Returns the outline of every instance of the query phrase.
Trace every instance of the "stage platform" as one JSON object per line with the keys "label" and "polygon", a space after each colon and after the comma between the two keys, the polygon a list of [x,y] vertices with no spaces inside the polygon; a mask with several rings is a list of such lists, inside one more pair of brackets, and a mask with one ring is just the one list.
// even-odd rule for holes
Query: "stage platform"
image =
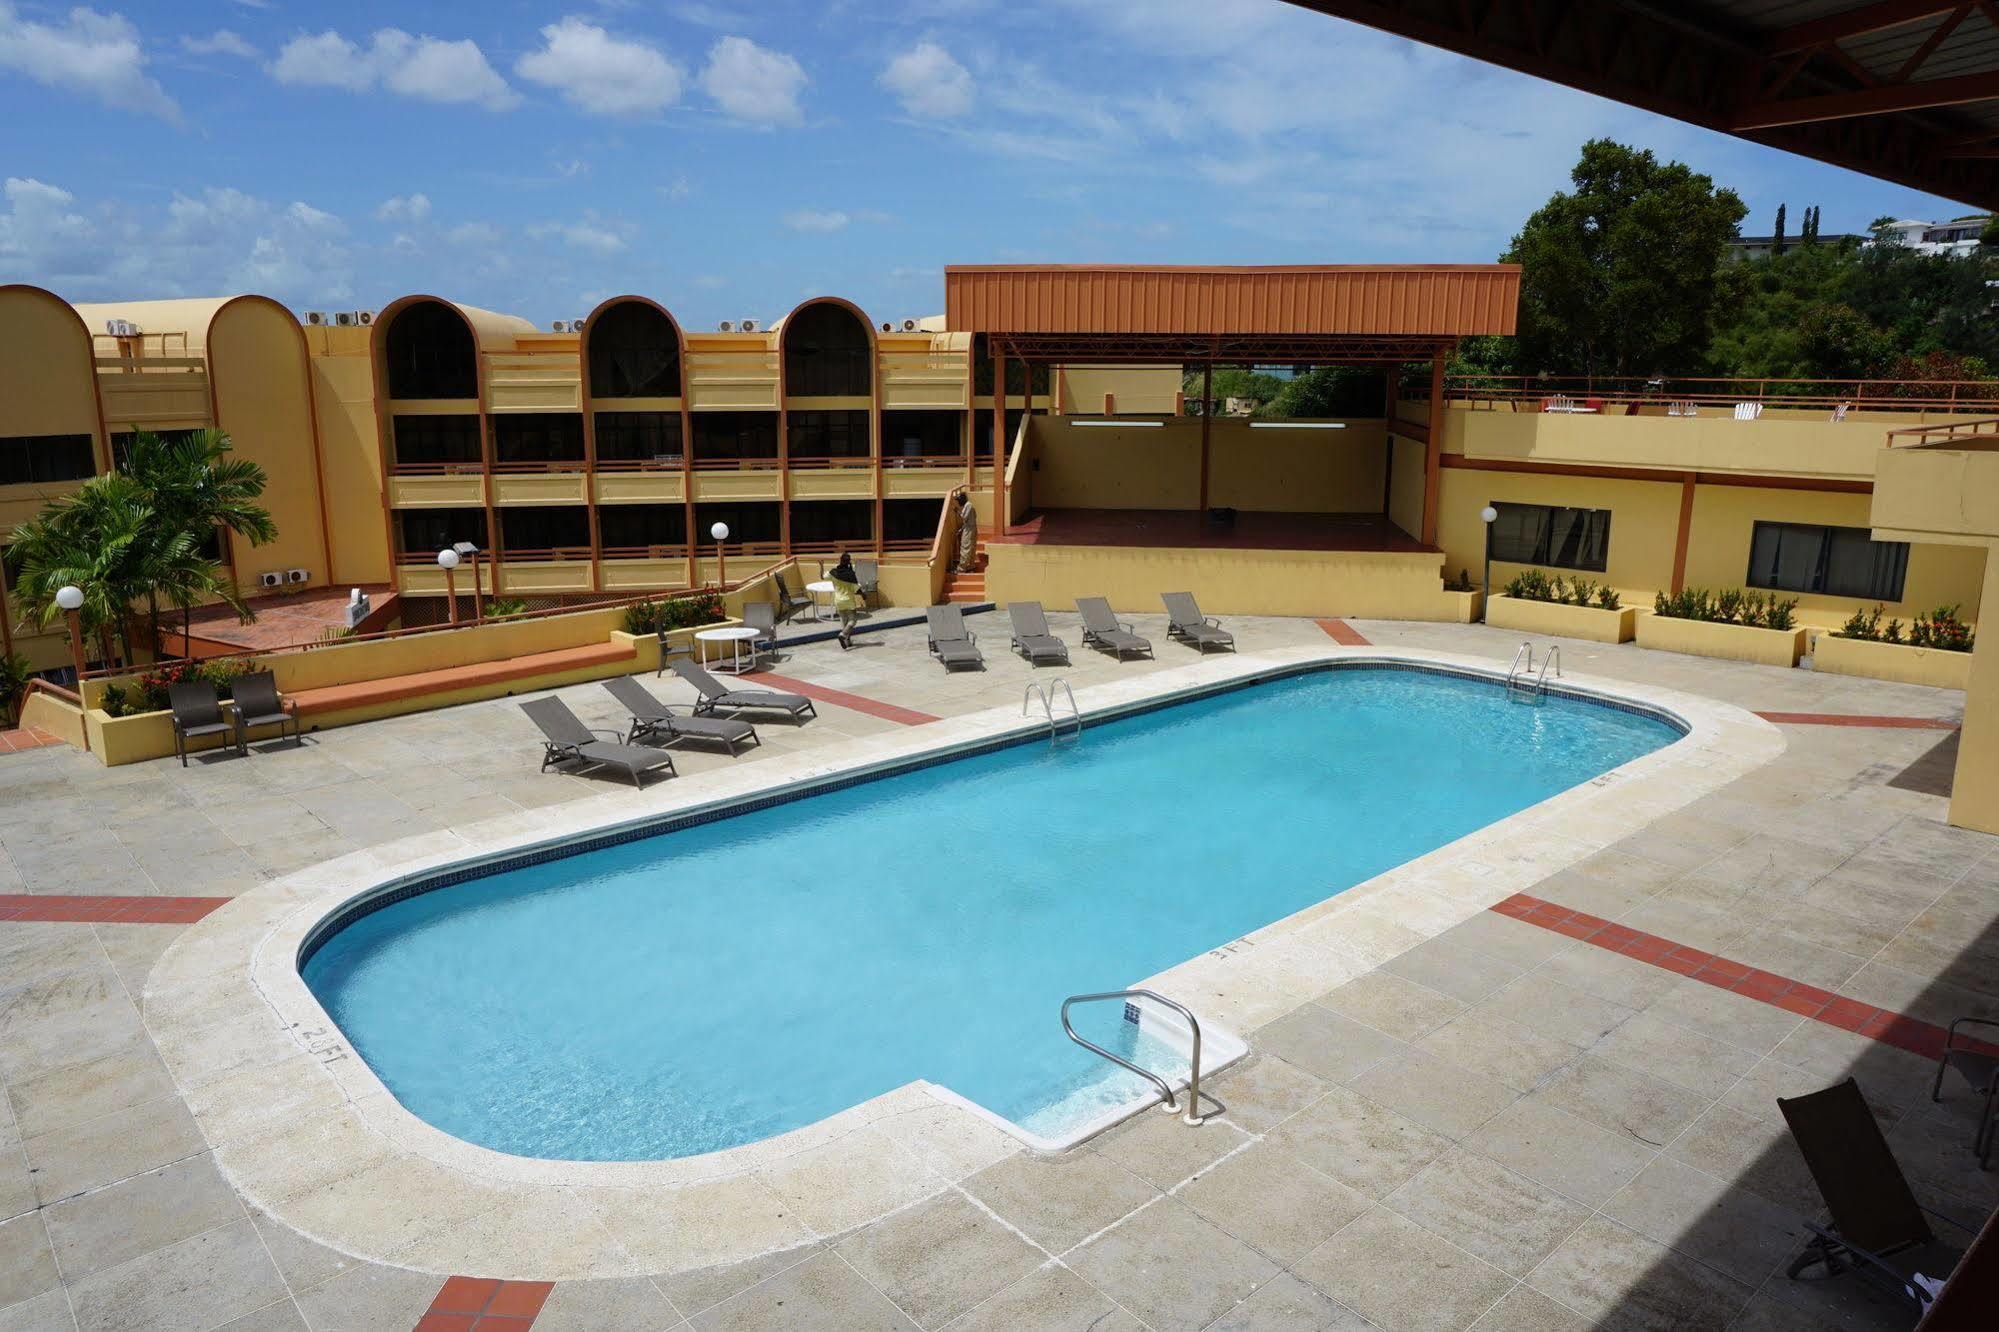
{"label": "stage platform", "polygon": [[1197,511],[1078,509],[1049,509],[1035,512],[1013,526],[1009,534],[988,536],[989,543],[1034,546],[1135,547],[1222,550],[1275,550],[1417,554],[1441,553],[1409,536],[1385,516],[1377,513],[1336,514],[1275,512],[1238,512],[1231,523],[1216,523]]}

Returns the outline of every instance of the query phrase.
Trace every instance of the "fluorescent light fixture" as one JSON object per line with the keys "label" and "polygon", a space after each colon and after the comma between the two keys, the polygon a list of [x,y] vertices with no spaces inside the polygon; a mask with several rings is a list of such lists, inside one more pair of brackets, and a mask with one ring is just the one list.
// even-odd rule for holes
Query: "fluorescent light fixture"
{"label": "fluorescent light fixture", "polygon": [[1252,421],[1249,427],[1253,429],[1292,429],[1315,430],[1342,430],[1348,427],[1345,422],[1302,422],[1280,421]]}
{"label": "fluorescent light fixture", "polygon": [[1161,428],[1164,423],[1158,420],[1138,419],[1089,418],[1071,418],[1068,423],[1075,427],[1116,427]]}

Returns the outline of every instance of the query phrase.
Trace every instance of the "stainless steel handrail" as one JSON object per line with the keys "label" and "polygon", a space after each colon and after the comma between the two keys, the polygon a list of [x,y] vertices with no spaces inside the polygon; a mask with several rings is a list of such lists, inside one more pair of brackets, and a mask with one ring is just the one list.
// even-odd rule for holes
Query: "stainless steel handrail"
{"label": "stainless steel handrail", "polygon": [[1057,738],[1059,732],[1057,718],[1053,710],[1053,693],[1058,687],[1066,696],[1079,735],[1083,725],[1079,707],[1072,689],[1065,678],[1058,677],[1049,684],[1045,691],[1040,681],[1029,682],[1024,691],[1021,712],[1023,716],[1031,715],[1030,702],[1038,696],[1043,704],[1044,716],[1048,724],[1051,741]]}
{"label": "stainless steel handrail", "polygon": [[1506,677],[1506,685],[1509,691],[1514,687],[1516,679],[1522,668],[1522,658],[1525,657],[1525,670],[1530,672],[1534,671],[1532,641],[1523,641],[1515,655]]}
{"label": "stainless steel handrail", "polygon": [[1098,1045],[1079,1034],[1072,1025],[1069,1012],[1075,1004],[1111,1000],[1148,999],[1174,1011],[1186,1020],[1191,1034],[1190,1077],[1187,1104],[1182,1120],[1189,1125],[1198,1126],[1205,1121],[1198,1113],[1199,1097],[1201,1034],[1198,1020],[1190,1010],[1177,1002],[1149,990],[1132,989],[1119,991],[1074,995],[1066,998],[1061,1007],[1061,1021],[1065,1034],[1074,1042],[1147,1080],[1161,1093],[1165,1109],[1172,1111],[1178,1107],[1169,1084],[1157,1075]]}
{"label": "stainless steel handrail", "polygon": [[1029,705],[1031,699],[1040,696],[1044,711],[1052,733],[1054,723],[1051,704],[1039,680],[1027,683],[1023,696],[1021,715],[1025,716],[1030,715]]}
{"label": "stainless steel handrail", "polygon": [[1559,645],[1550,645],[1536,681],[1536,691],[1544,695],[1548,670],[1552,666],[1558,679],[1563,677],[1559,662]]}

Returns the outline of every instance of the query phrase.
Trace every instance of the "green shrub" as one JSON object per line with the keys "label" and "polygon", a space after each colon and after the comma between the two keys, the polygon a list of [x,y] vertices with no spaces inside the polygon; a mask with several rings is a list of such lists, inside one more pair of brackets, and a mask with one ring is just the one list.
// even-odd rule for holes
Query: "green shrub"
{"label": "green shrub", "polygon": [[1699,588],[1686,588],[1677,594],[1659,593],[1655,594],[1654,613],[1661,617],[1785,630],[1795,627],[1796,598],[1781,600],[1773,594],[1735,589],[1713,592]]}
{"label": "green shrub", "polygon": [[1517,599],[1613,610],[1621,609],[1621,598],[1613,587],[1582,576],[1549,575],[1541,570],[1527,569],[1515,575],[1505,586],[1506,595]]}
{"label": "green shrub", "polygon": [[1606,583],[1599,588],[1596,598],[1596,602],[1599,609],[1614,611],[1621,609],[1621,597],[1615,588]]}
{"label": "green shrub", "polygon": [[662,632],[712,623],[726,618],[722,599],[718,593],[706,591],[660,600],[648,599],[628,606],[624,616],[624,632],[636,635],[655,635]]}
{"label": "green shrub", "polygon": [[106,685],[101,706],[108,715],[115,717],[162,711],[169,707],[169,686],[174,683],[204,681],[212,685],[221,699],[231,698],[235,680],[242,675],[262,668],[253,661],[233,658],[167,662],[136,676]]}
{"label": "green shrub", "polygon": [[494,598],[487,603],[485,614],[487,618],[496,620],[509,618],[525,614],[529,609],[527,601],[516,598]]}
{"label": "green shrub", "polygon": [[1945,651],[1968,652],[1974,648],[1974,634],[1957,616],[1958,605],[1950,605],[1916,616],[1910,628],[1909,641],[1912,646],[1932,648]]}
{"label": "green shrub", "polygon": [[1882,635],[1881,620],[1885,608],[1879,604],[1870,612],[1857,609],[1833,636],[1864,641],[1881,641]]}
{"label": "green shrub", "polygon": [[1463,568],[1455,579],[1446,574],[1444,582],[1444,590],[1452,592],[1468,592],[1474,590],[1474,585],[1470,578],[1468,568]]}
{"label": "green shrub", "polygon": [[[27,659],[19,654],[0,654],[0,722],[12,723],[17,720],[22,697],[32,674]],[[4,606],[0,606],[0,614],[6,614]]]}

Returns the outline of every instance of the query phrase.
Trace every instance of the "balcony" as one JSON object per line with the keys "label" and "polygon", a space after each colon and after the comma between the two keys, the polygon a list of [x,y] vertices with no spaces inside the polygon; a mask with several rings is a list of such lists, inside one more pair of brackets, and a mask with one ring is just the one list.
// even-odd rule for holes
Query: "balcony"
{"label": "balcony", "polygon": [[492,481],[493,503],[499,507],[584,504],[590,500],[589,478],[580,460],[573,462],[496,464]]}
{"label": "balcony", "polygon": [[508,550],[503,552],[498,575],[500,593],[513,596],[569,592],[587,592],[593,589],[593,563],[588,549],[563,548],[542,550]]}
{"label": "balcony", "polygon": [[485,358],[488,410],[494,413],[574,412],[581,407],[581,366],[572,348],[565,353],[546,355],[514,353],[490,354]]}
{"label": "balcony", "polygon": [[682,503],[687,497],[686,476],[677,458],[656,466],[600,462],[593,480],[595,502],[601,504]]}
{"label": "balcony", "polygon": [[871,460],[864,458],[793,458],[787,461],[790,498],[796,499],[872,499],[874,494],[874,473]]}
{"label": "balcony", "polygon": [[936,346],[929,334],[907,340],[885,335],[880,339],[880,380],[883,409],[967,409],[970,404],[971,376],[966,346]]}
{"label": "balcony", "polygon": [[[965,484],[967,479],[967,462],[965,458],[930,457],[917,459],[901,458],[886,461],[882,477],[882,492],[885,498],[919,498],[940,497]],[[989,465],[978,469],[976,485],[991,485],[991,469]]]}
{"label": "balcony", "polygon": [[481,507],[485,502],[485,477],[480,463],[395,464],[388,481],[389,501],[392,508],[452,508]]}
{"label": "balcony", "polygon": [[604,550],[599,573],[601,590],[608,593],[631,593],[688,587],[689,570],[688,553],[685,546],[654,546],[650,547],[608,547]]}
{"label": "balcony", "polygon": [[698,464],[692,476],[692,497],[696,500],[777,500],[783,497],[783,480],[775,459],[722,463]]}
{"label": "balcony", "polygon": [[704,344],[700,338],[690,338],[684,361],[684,370],[689,408],[695,411],[712,410],[777,409],[778,403],[779,360],[776,351],[759,341],[748,345]]}
{"label": "balcony", "polygon": [[132,357],[100,356],[95,361],[107,428],[115,431],[121,426],[149,426],[173,423],[207,423],[210,418],[209,381],[203,357],[161,356]]}

